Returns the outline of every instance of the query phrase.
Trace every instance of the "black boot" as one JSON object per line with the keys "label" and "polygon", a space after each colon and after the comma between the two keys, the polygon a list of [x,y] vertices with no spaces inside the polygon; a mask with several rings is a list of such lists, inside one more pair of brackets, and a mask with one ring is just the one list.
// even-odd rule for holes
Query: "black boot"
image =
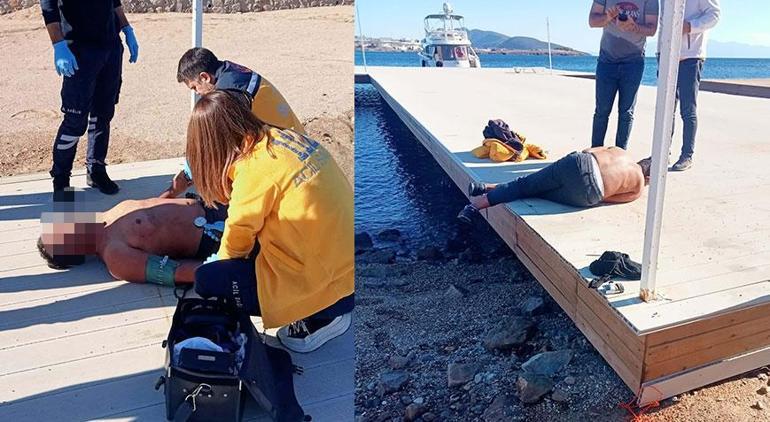
{"label": "black boot", "polygon": [[72,195],[72,190],[68,188],[70,188],[70,176],[56,176],[53,180],[53,198],[54,202],[70,202],[69,200]]}
{"label": "black boot", "polygon": [[119,187],[116,183],[111,180],[105,171],[99,171],[95,172],[89,172],[87,175],[87,185],[96,188],[101,192],[108,195],[114,195],[119,191]]}
{"label": "black boot", "polygon": [[471,196],[480,196],[486,193],[487,191],[487,187],[485,183],[481,182],[470,182],[468,188],[468,195]]}
{"label": "black boot", "polygon": [[468,204],[461,210],[457,217],[462,223],[469,225],[473,223],[473,218],[480,212],[472,204]]}

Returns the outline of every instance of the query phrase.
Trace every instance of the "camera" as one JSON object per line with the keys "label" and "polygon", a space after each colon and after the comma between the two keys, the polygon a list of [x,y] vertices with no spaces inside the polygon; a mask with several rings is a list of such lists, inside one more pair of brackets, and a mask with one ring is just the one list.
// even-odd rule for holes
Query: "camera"
{"label": "camera", "polygon": [[619,21],[624,22],[628,20],[629,18],[629,16],[627,12],[622,10],[618,16]]}

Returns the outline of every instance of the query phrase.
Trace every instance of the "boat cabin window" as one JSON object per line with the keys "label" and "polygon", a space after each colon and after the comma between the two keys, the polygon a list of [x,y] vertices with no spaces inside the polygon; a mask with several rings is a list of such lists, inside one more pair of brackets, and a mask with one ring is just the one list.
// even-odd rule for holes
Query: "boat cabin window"
{"label": "boat cabin window", "polygon": [[466,46],[448,46],[440,46],[440,50],[441,56],[444,60],[467,60],[468,56],[468,51]]}

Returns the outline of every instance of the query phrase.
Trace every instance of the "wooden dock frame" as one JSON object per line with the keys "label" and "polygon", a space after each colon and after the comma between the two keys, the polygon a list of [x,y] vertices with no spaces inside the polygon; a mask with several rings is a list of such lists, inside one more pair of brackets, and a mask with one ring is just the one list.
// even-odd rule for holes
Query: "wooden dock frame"
{"label": "wooden dock frame", "polygon": [[[770,320],[770,302],[742,307],[708,315],[696,320],[684,321],[680,324],[641,334],[598,292],[588,288],[586,280],[577,269],[546,241],[520,216],[507,205],[485,209],[484,217],[550,295],[559,305],[630,389],[637,394],[637,404],[642,405],[661,400],[770,364],[770,332],[765,328]],[[457,186],[465,188],[472,179],[464,164],[379,84],[374,74],[358,73],[355,81],[373,85],[385,101],[441,166]]]}

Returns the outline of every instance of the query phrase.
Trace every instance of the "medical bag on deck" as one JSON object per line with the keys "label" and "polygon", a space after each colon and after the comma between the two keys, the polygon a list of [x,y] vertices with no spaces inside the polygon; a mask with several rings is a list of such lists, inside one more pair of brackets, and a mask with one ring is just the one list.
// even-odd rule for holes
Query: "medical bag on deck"
{"label": "medical bag on deck", "polygon": [[168,337],[163,343],[166,353],[165,373],[156,384],[156,388],[164,387],[167,420],[196,422],[211,421],[241,421],[244,405],[250,392],[260,406],[276,421],[296,422],[306,420],[303,412],[296,399],[293,383],[293,375],[296,370],[287,351],[267,346],[247,315],[237,312],[234,307],[223,301],[215,299],[185,298],[181,297],[176,307]]}

